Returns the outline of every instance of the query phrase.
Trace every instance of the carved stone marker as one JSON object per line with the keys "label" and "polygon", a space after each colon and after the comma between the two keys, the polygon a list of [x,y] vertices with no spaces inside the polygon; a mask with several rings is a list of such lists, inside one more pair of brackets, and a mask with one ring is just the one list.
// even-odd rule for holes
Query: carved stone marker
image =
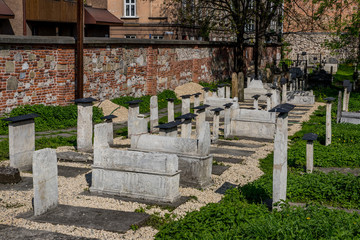
{"label": "carved stone marker", "polygon": [[271,96],[274,94],[270,93],[268,93],[266,94],[267,98],[266,110],[268,111],[272,108],[271,105],[272,107],[271,102]]}
{"label": "carved stone marker", "polygon": [[228,104],[224,104],[225,109],[224,114],[224,138],[228,138],[230,136],[231,130],[230,120],[231,118],[231,105],[232,107],[233,103],[226,103]]}
{"label": "carved stone marker", "polygon": [[106,125],[106,131],[108,142],[111,146],[113,143],[113,120],[111,120],[118,117],[114,115],[108,115],[101,118],[107,121],[103,124]]}
{"label": "carved stone marker", "polygon": [[225,98],[225,85],[223,84],[219,84],[218,87],[218,97],[221,98]]}
{"label": "carved stone marker", "polygon": [[34,199],[34,215],[37,216],[42,214],[53,208],[55,208],[58,204],[58,174],[57,163],[56,150],[47,148],[33,152],[33,165],[32,169],[33,173]]}
{"label": "carved stone marker", "polygon": [[192,128],[192,120],[198,115],[191,113],[187,113],[189,114],[182,115],[175,119],[183,120],[183,122],[181,122],[181,138],[191,138]]}
{"label": "carved stone marker", "polygon": [[210,107],[210,105],[205,104],[197,107],[192,108],[195,110],[196,110],[197,117],[196,118],[196,138],[198,138],[200,133],[201,132],[205,122],[206,118],[206,108]]}
{"label": "carved stone marker", "polygon": [[218,140],[219,136],[219,119],[220,111],[225,110],[222,108],[214,108],[216,109],[212,109],[210,110],[214,112],[213,121],[213,134],[212,141],[215,142]]}
{"label": "carved stone marker", "polygon": [[205,102],[205,101],[209,96],[208,91],[209,93],[210,89],[211,88],[205,87],[201,89],[204,91],[204,97],[203,101]]}
{"label": "carved stone marker", "polygon": [[244,90],[245,88],[244,86],[245,82],[244,78],[245,78],[243,73],[241,72],[239,72],[238,77],[238,90],[237,95],[234,95],[233,98],[238,97],[238,98],[240,102],[244,102],[245,94]]}
{"label": "carved stone marker", "polygon": [[274,155],[273,178],[273,204],[277,203],[281,200],[286,200],[287,178],[287,158],[288,136],[288,114],[295,106],[295,105],[284,103],[286,104],[281,104],[270,110],[269,112],[274,112],[279,113],[276,122],[276,127],[274,143]]}
{"label": "carved stone marker", "polygon": [[286,103],[287,99],[287,80],[286,78],[282,78],[280,81],[282,86],[282,99],[281,103],[283,104]]}
{"label": "carved stone marker", "polygon": [[347,106],[348,98],[347,100],[348,95],[347,90],[348,92],[348,86],[350,85],[350,81],[348,80],[344,80],[343,83],[344,90],[343,103],[343,108],[342,110],[346,112],[347,110]]}
{"label": "carved stone marker", "polygon": [[168,122],[171,122],[175,120],[174,117],[174,103],[175,99],[173,98],[169,98],[167,99],[168,103],[167,105],[168,113]]}
{"label": "carved stone marker", "polygon": [[190,99],[191,95],[184,95],[180,96],[182,99],[182,115],[186,114],[190,112]]}
{"label": "carved stone marker", "polygon": [[84,98],[80,99],[76,99],[75,102],[77,105],[78,118],[77,119],[77,150],[83,152],[91,152],[92,150],[93,125],[92,119],[93,115],[93,102],[97,100],[93,98]]}
{"label": "carved stone marker", "polygon": [[308,134],[304,134],[303,139],[307,141],[306,148],[306,170],[308,173],[312,173],[313,171],[314,164],[313,151],[313,141],[315,141],[317,139],[318,135],[313,133],[306,133]]}
{"label": "carved stone marker", "polygon": [[253,106],[255,110],[258,110],[258,106],[259,108],[258,104],[258,100],[260,96],[261,95],[255,95],[251,97],[255,100],[254,101]]}
{"label": "carved stone marker", "polygon": [[200,97],[201,93],[199,92],[194,94],[193,93],[194,99],[194,107],[200,106]]}
{"label": "carved stone marker", "polygon": [[331,113],[332,101],[336,100],[334,99],[336,98],[330,97],[323,99],[327,101],[326,108],[326,140],[325,145],[327,146],[331,144],[331,138],[332,134],[331,127]]}
{"label": "carved stone marker", "polygon": [[232,97],[237,97],[238,89],[238,77],[236,73],[234,73],[236,72],[232,73]]}
{"label": "carved stone marker", "polygon": [[159,122],[158,109],[158,100],[157,96],[152,96],[150,99],[150,132],[153,133],[158,132],[158,129],[154,127],[158,126]]}
{"label": "carved stone marker", "polygon": [[165,124],[160,124],[160,125],[156,127],[159,128],[159,135],[162,136],[177,137],[177,133],[178,125],[181,125],[181,121],[173,121]]}
{"label": "carved stone marker", "polygon": [[38,117],[37,113],[24,115],[3,119],[5,121],[9,121],[9,149],[10,167],[18,168],[20,171],[24,171],[31,170],[32,164],[32,155],[35,150],[35,125],[34,118]]}
{"label": "carved stone marker", "polygon": [[126,103],[129,104],[128,111],[128,137],[130,138],[133,133],[134,131],[135,133],[135,121],[136,119],[139,114],[139,104],[143,101],[141,100],[132,100],[134,101],[130,101]]}
{"label": "carved stone marker", "polygon": [[342,110],[341,112],[342,101],[341,103],[342,99],[342,93],[343,92],[339,91],[338,98],[337,113],[337,123],[340,123],[341,115]]}

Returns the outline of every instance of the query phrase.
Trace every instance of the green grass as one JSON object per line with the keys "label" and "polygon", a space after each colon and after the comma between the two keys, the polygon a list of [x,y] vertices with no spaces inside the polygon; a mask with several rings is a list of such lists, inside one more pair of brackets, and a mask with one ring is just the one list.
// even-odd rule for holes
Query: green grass
{"label": "green grass", "polygon": [[336,74],[334,76],[334,83],[342,82],[344,80],[351,80],[352,82],[352,76],[354,71],[354,67],[352,65],[348,64],[339,64],[338,70]]}

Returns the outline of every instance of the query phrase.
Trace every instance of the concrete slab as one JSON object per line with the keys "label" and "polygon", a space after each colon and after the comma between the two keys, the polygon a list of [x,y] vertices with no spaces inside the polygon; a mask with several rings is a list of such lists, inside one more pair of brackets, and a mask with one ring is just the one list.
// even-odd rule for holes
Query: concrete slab
{"label": "concrete slab", "polygon": [[239,150],[232,149],[220,148],[211,147],[210,152],[212,154],[224,154],[236,156],[249,156],[255,153],[255,151]]}
{"label": "concrete slab", "polygon": [[0,191],[6,191],[10,190],[19,191],[25,191],[32,190],[33,186],[33,178],[31,177],[22,177],[22,179],[19,183],[15,184],[0,184]]}
{"label": "concrete slab", "polygon": [[273,141],[273,139],[260,138],[250,137],[246,137],[242,136],[242,137],[233,136],[229,136],[229,139],[247,140],[258,142],[267,142],[272,143]]}
{"label": "concrete slab", "polygon": [[102,230],[114,232],[124,233],[130,229],[132,225],[136,225],[140,226],[148,220],[150,216],[144,213],[129,212],[125,212],[112,210],[93,208],[69,206],[70,205],[58,205],[58,207],[44,214],[39,216],[35,216],[31,217],[32,211],[27,213],[18,215],[17,218],[25,218],[32,221],[46,223],[57,224],[82,227],[86,228]]}
{"label": "concrete slab", "polygon": [[214,157],[214,159],[213,157],[214,161],[221,162],[232,163],[236,163],[238,164],[243,162],[243,159],[234,158],[218,157]]}
{"label": "concrete slab", "polygon": [[360,174],[360,168],[350,169],[352,168],[343,168],[331,167],[327,168],[321,167],[315,167],[314,169],[325,173],[329,173],[335,171],[345,174],[349,174],[348,173],[352,174],[356,176],[359,176]]}
{"label": "concrete slab", "polygon": [[264,146],[264,144],[250,144],[235,142],[230,141],[218,140],[216,144],[218,145],[216,146],[230,146],[242,148],[258,148]]}
{"label": "concrete slab", "polygon": [[81,153],[69,151],[67,152],[58,152],[57,154],[57,158],[58,160],[74,162],[92,162],[93,160],[93,154],[89,153]]}
{"label": "concrete slab", "polygon": [[77,237],[69,235],[53,232],[44,231],[38,230],[31,230],[24,228],[10,226],[1,224],[0,227],[0,239],[4,239],[21,240],[25,239],[28,240],[37,240],[41,239],[52,240],[90,240],[94,239],[95,240],[95,238],[91,238]]}
{"label": "concrete slab", "polygon": [[58,165],[58,176],[62,176],[68,178],[77,177],[79,175],[84,174],[92,170],[88,168],[86,168],[74,167]]}
{"label": "concrete slab", "polygon": [[212,167],[212,174],[217,175],[219,176],[229,168],[230,168],[230,166],[214,165]]}
{"label": "concrete slab", "polygon": [[229,182],[225,182],[220,188],[215,191],[215,193],[222,194],[224,195],[227,190],[232,188],[236,188],[238,185],[233,184]]}

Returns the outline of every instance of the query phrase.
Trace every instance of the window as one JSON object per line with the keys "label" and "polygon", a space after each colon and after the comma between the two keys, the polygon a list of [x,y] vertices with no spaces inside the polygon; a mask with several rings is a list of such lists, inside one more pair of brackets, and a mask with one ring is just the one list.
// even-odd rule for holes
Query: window
{"label": "window", "polygon": [[152,35],[152,39],[162,39],[165,37],[162,35]]}
{"label": "window", "polygon": [[136,17],[136,0],[124,0],[124,16],[127,17]]}
{"label": "window", "polygon": [[254,32],[255,28],[255,25],[253,20],[250,20],[249,23],[245,24],[245,32]]}
{"label": "window", "polygon": [[136,39],[136,35],[125,35],[125,38],[128,39]]}

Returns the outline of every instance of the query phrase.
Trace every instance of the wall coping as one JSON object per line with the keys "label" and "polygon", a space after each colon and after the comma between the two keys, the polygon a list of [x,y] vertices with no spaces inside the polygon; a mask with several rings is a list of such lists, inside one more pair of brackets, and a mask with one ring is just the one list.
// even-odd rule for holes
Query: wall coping
{"label": "wall coping", "polygon": [[[209,46],[233,46],[237,43],[233,42],[213,41],[204,41],[182,40],[165,40],[143,39],[136,39],[114,38],[84,38],[84,45],[116,45],[120,44],[133,45],[131,44],[138,45],[186,45]],[[0,35],[0,45],[7,44],[5,45],[14,44],[47,44],[54,45],[52,44],[65,45],[75,45],[75,38],[71,37],[55,36],[22,36],[4,35]]]}

